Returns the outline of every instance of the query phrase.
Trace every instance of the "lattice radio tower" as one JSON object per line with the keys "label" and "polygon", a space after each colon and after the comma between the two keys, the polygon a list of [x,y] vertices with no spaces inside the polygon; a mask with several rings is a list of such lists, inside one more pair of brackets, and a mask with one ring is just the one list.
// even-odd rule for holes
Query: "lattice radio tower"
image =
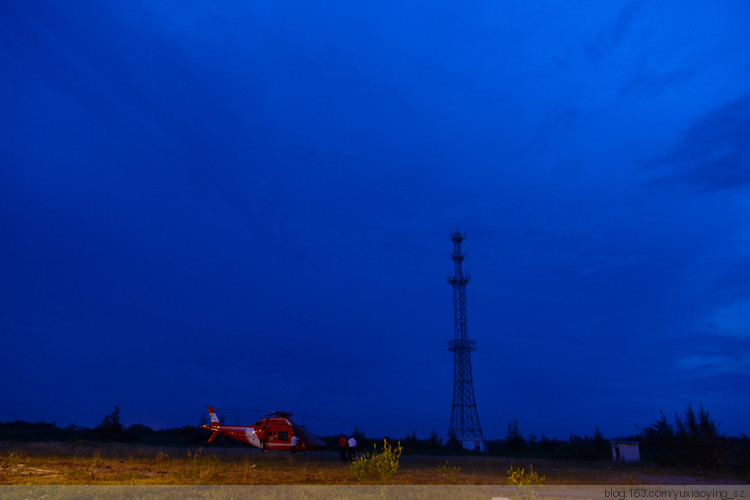
{"label": "lattice radio tower", "polygon": [[454,263],[454,275],[448,275],[447,280],[452,286],[453,292],[454,326],[455,339],[449,342],[449,350],[454,353],[454,383],[449,435],[454,436],[466,447],[484,449],[484,440],[479,420],[473,385],[470,354],[474,349],[475,340],[468,340],[467,327],[466,298],[466,286],[471,278],[469,273],[463,274],[462,265],[465,255],[461,249],[461,243],[464,238],[464,234],[457,230],[449,236],[454,245],[451,257]]}

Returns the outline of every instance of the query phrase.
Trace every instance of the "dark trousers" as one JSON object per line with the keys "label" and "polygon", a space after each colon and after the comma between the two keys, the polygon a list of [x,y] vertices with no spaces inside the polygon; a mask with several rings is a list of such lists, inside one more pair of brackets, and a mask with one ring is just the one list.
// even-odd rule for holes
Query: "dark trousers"
{"label": "dark trousers", "polygon": [[347,447],[340,447],[340,460],[343,462],[347,461],[346,460],[347,451]]}
{"label": "dark trousers", "polygon": [[353,461],[355,457],[356,449],[356,447],[350,447],[346,449],[348,450],[348,456],[350,461]]}

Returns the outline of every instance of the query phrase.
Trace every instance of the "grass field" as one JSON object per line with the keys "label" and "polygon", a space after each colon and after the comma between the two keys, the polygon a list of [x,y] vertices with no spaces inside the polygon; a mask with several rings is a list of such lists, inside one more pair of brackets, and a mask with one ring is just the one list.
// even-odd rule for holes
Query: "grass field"
{"label": "grass field", "polygon": [[[0,442],[0,484],[31,485],[68,485],[72,484],[205,485],[340,485],[356,483],[347,465],[338,461],[338,453],[329,451],[298,453],[293,458],[286,452],[265,452],[249,447],[245,449],[209,447],[195,448],[176,448],[100,443],[38,443]],[[622,465],[609,462],[581,462],[543,459],[516,459],[486,456],[431,456],[405,455],[401,457],[400,469],[388,484],[411,485],[501,485],[506,483],[506,472],[511,465],[525,467],[532,465],[535,471],[544,476],[546,485],[625,484],[750,484],[748,473],[675,467],[663,468],[643,463]]]}

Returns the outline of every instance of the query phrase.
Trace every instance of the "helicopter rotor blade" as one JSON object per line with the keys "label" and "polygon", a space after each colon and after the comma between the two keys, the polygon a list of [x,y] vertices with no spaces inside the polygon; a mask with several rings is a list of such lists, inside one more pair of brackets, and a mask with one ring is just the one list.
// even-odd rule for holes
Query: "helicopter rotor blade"
{"label": "helicopter rotor blade", "polygon": [[348,420],[336,419],[326,417],[316,416],[317,415],[301,414],[297,413],[296,416],[306,417],[332,421],[336,422],[347,423],[355,423],[353,422]]}
{"label": "helicopter rotor blade", "polygon": [[289,418],[294,414],[288,411],[278,410],[273,411],[269,410],[241,409],[217,408],[217,410],[228,412],[233,412],[256,413],[263,414],[264,417],[271,417],[278,416],[282,417]]}
{"label": "helicopter rotor blade", "polygon": [[219,411],[238,412],[264,413],[265,414],[275,413],[274,411],[266,410],[243,409],[238,409],[218,408],[214,408]]}
{"label": "helicopter rotor blade", "polygon": [[348,420],[337,419],[307,414],[302,414],[276,410],[276,411],[265,410],[245,409],[237,409],[219,408],[215,409],[220,411],[235,412],[242,412],[261,413],[270,416],[284,414],[288,416],[296,415],[296,416],[326,420],[343,423],[355,423]]}

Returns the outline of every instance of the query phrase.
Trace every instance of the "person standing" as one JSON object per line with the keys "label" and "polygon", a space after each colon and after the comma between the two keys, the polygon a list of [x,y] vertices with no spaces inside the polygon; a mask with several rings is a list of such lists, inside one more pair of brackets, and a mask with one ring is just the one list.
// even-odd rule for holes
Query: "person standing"
{"label": "person standing", "polygon": [[296,450],[297,446],[300,440],[296,435],[293,435],[291,439],[290,453],[293,454],[297,451]]}
{"label": "person standing", "polygon": [[357,442],[354,436],[351,436],[348,441],[348,450],[349,460],[352,461],[354,460],[356,453]]}
{"label": "person standing", "polygon": [[340,460],[345,463],[346,459],[347,452],[348,446],[348,442],[346,438],[342,433],[340,436],[339,442],[340,452]]}

